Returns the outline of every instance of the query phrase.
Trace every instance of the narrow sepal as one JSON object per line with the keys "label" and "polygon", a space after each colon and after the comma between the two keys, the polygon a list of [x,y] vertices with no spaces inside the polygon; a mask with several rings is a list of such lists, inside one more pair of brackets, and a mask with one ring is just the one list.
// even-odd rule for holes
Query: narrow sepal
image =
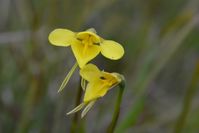
{"label": "narrow sepal", "polygon": [[74,72],[78,65],[79,64],[75,63],[65,78],[62,83],[58,91],[58,93],[64,89],[68,82]]}

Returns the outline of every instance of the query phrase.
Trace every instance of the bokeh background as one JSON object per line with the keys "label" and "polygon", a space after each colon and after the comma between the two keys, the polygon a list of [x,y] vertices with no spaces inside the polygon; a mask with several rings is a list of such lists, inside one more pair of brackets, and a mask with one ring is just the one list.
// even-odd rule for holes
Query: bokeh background
{"label": "bokeh background", "polygon": [[104,38],[114,40],[122,44],[125,49],[125,56],[121,59],[117,61],[112,61],[107,59],[100,55],[96,59],[90,62],[97,64],[100,68],[110,72],[118,72],[123,74],[126,79],[126,86],[122,101],[120,116],[115,131],[119,133],[199,133],[199,94],[198,90],[199,76],[199,0],[86,0],[0,0],[0,133],[66,133],[70,132],[85,133],[101,133],[106,132],[106,129],[111,120],[119,88],[114,88],[104,97],[97,102],[84,119],[79,120],[77,127],[72,130],[71,126],[74,119],[74,115],[66,116],[65,114],[76,106],[80,78],[77,70],[62,93],[57,93],[60,84],[75,62],[75,60],[70,47],[65,48],[52,46],[48,41],[48,34],[53,30],[57,28],[66,28],[75,31],[82,31],[92,27]]}

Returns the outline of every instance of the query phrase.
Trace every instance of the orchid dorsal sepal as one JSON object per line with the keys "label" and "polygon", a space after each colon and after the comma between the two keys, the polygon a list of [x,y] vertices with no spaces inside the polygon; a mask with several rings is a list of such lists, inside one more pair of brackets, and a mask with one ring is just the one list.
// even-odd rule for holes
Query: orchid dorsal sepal
{"label": "orchid dorsal sepal", "polygon": [[97,34],[96,30],[94,28],[90,28],[86,30],[92,32],[96,34]]}
{"label": "orchid dorsal sepal", "polygon": [[118,73],[114,73],[118,78],[119,79],[120,79],[119,83],[117,84],[119,87],[124,89],[126,85],[126,81],[124,76],[123,75]]}

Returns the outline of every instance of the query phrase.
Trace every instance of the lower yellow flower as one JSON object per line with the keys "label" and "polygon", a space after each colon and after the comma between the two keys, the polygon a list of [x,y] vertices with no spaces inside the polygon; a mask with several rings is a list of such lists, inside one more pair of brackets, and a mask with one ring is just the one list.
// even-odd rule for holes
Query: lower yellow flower
{"label": "lower yellow flower", "polygon": [[[85,65],[80,71],[80,74],[83,80],[82,81],[82,87],[85,91],[84,100],[83,98],[83,103],[82,103],[74,109],[68,113],[66,114],[68,115],[76,112],[84,108],[84,109],[82,112],[81,117],[84,117],[89,110],[94,104],[97,99],[104,96],[108,91],[109,90],[120,83],[122,81],[122,77],[120,74],[116,73],[109,73],[104,71],[100,71],[96,66],[92,64],[87,64],[89,65]],[[86,86],[86,82],[88,82],[87,84]]]}

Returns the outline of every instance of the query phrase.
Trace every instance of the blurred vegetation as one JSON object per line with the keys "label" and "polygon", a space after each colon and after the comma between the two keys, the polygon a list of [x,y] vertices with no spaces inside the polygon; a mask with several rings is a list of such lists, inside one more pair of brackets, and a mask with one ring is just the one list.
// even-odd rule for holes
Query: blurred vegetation
{"label": "blurred vegetation", "polygon": [[67,73],[75,62],[70,48],[64,48],[51,46],[48,41],[48,33],[57,28],[66,28],[75,31],[81,31],[92,27],[95,28],[99,35],[105,38],[115,40],[123,45],[125,49],[125,57],[118,61],[111,61],[99,55],[94,62],[102,69],[112,72],[116,71],[125,75],[127,86],[125,89],[119,119],[116,128],[116,132],[121,133],[166,133],[170,132],[177,133],[198,133],[199,129],[199,94],[198,90],[199,86],[199,75],[198,71],[199,57],[199,0],[193,0],[101,0],[97,1],[89,0],[0,0],[0,132],[5,133],[10,133],[14,132],[19,133],[33,132],[46,133],[58,133],[75,131],[85,133],[91,133],[95,132],[100,133],[105,132],[107,127],[111,121],[113,110],[117,96],[118,88],[114,88],[105,97],[98,101],[85,118],[80,120],[76,126],[76,130],[71,130],[71,125],[74,120],[73,115],[65,117],[65,113],[74,108],[77,101],[76,95],[79,87],[79,79],[78,70],[73,76],[69,83],[62,93],[57,93],[59,86]]}

